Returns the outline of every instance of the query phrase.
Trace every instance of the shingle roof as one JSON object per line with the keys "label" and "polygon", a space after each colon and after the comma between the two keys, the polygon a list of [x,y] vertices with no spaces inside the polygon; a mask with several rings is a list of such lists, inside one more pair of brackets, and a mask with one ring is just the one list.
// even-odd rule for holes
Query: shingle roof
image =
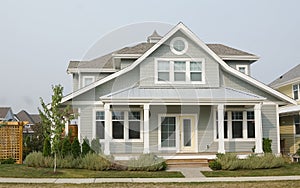
{"label": "shingle roof", "polygon": [[281,76],[269,84],[269,86],[276,88],[277,87],[284,84],[296,79],[300,79],[300,64],[291,69],[287,72],[285,73]]}
{"label": "shingle roof", "polygon": [[0,107],[0,118],[5,118],[8,112],[11,108],[9,107]]}
{"label": "shingle roof", "polygon": [[33,124],[41,122],[41,119],[39,115],[37,114],[30,114],[28,113],[24,110],[21,111],[17,114],[16,115],[19,121],[27,121],[30,123],[28,124]]}
{"label": "shingle roof", "polygon": [[[68,68],[68,69],[75,68],[105,68],[112,69],[113,67],[112,55],[115,54],[143,54],[151,48],[155,43],[148,43],[144,42],[130,47],[125,47],[121,49],[92,60],[90,61],[70,61]],[[215,53],[220,57],[225,56],[250,56],[257,57],[253,54],[249,53],[230,47],[226,46],[222,44],[207,44],[208,47]]]}

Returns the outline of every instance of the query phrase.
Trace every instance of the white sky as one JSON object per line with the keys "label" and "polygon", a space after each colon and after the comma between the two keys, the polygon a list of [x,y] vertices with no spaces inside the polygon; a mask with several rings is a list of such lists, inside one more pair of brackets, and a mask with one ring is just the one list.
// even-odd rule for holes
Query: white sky
{"label": "white sky", "polygon": [[[252,76],[265,83],[269,83],[285,72],[300,63],[300,1],[294,0],[249,0],[245,1],[235,0],[203,0],[199,1],[159,0],[150,1],[140,0],[117,1],[113,0],[106,1],[62,0],[53,0],[49,1],[31,0],[22,1],[16,0],[0,0],[0,78],[2,85],[0,92],[0,106],[11,106],[15,114],[23,109],[31,113],[37,113],[37,108],[40,104],[39,97],[49,101],[52,93],[50,85],[61,84],[65,87],[65,94],[71,92],[71,76],[65,73],[70,60],[81,60],[89,53],[92,46],[99,43],[102,37],[117,29],[130,24],[149,22],[159,22],[174,25],[181,21],[187,26],[202,40],[207,43],[220,43],[255,54],[262,58],[252,66]],[[141,39],[143,32],[133,36],[133,41]],[[149,30],[147,34],[151,34],[153,30]]]}

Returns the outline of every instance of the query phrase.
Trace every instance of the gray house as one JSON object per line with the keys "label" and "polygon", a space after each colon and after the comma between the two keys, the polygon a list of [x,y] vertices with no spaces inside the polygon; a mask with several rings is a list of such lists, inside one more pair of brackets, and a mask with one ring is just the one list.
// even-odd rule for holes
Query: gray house
{"label": "gray house", "polygon": [[12,110],[11,107],[0,107],[0,121],[12,121],[16,120],[14,119],[14,115]]}
{"label": "gray house", "polygon": [[259,59],[255,55],[220,44],[205,44],[189,29],[184,24],[180,23],[162,37],[155,32],[148,38],[147,42],[124,48],[90,61],[71,61],[68,68],[68,73],[72,74],[74,91],[63,98],[62,105],[71,105],[79,114],[78,121],[78,136],[81,141],[85,137],[90,139],[99,138],[105,154],[113,154],[120,159],[127,159],[132,156],[143,153],[155,153],[166,158],[175,156],[182,159],[196,157],[212,157],[217,153],[234,152],[241,154],[250,154],[255,145],[255,153],[262,153],[262,138],[270,138],[272,142],[272,151],[279,154],[280,150],[278,107],[287,104],[295,104],[294,100],[267,86],[251,77],[251,64]]}

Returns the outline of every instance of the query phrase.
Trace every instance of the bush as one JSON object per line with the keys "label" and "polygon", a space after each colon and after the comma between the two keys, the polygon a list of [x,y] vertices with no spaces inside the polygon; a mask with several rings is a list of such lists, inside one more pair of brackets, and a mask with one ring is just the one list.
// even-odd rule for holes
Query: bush
{"label": "bush", "polygon": [[215,159],[214,161],[210,161],[209,163],[209,167],[213,170],[221,170],[222,168],[221,164],[217,161]]}
{"label": "bush", "polygon": [[82,149],[82,156],[84,156],[90,152],[91,152],[91,147],[90,149],[89,141],[86,137],[84,140],[83,138]]}
{"label": "bush", "polygon": [[101,143],[100,145],[99,139],[93,139],[91,142],[91,150],[97,154],[101,154],[102,152],[101,147]]}
{"label": "bush", "polygon": [[67,136],[63,139],[62,144],[61,154],[63,158],[69,155],[71,155],[71,144],[70,140],[68,136]]}
{"label": "bush", "polygon": [[16,160],[12,158],[7,158],[9,159],[2,159],[0,160],[0,164],[13,164],[17,161]]}
{"label": "bush", "polygon": [[50,156],[51,154],[51,145],[50,140],[51,139],[47,138],[45,140],[44,138],[43,151],[43,156]]}
{"label": "bush", "polygon": [[71,155],[68,155],[64,157],[59,157],[57,160],[57,167],[60,168],[82,168],[81,162],[81,158],[75,158]]}
{"label": "bush", "polygon": [[272,153],[271,145],[272,141],[271,139],[267,138],[263,138],[263,149],[264,153]]}
{"label": "bush", "polygon": [[29,154],[28,154],[26,158],[25,159],[24,163],[31,167],[45,167],[44,162],[44,158],[43,153],[39,152],[33,152]]}
{"label": "bush", "polygon": [[[256,155],[251,155],[249,156],[245,159],[238,159],[236,155],[231,153],[227,153],[225,154],[217,157],[216,162],[220,164],[222,169],[224,170],[228,170],[249,169],[264,169],[275,168],[280,167],[285,165],[286,161],[283,157],[277,157],[271,153],[267,153],[262,156]],[[214,164],[210,164],[214,167]]]}
{"label": "bush", "polygon": [[93,153],[87,153],[82,159],[82,168],[92,170],[108,170],[110,169],[112,165],[109,159],[104,156]]}
{"label": "bush", "polygon": [[164,159],[153,154],[141,154],[138,159],[131,159],[128,163],[128,170],[135,171],[156,171],[165,170],[167,166]]}
{"label": "bush", "polygon": [[81,153],[81,147],[79,141],[77,137],[75,137],[72,144],[71,145],[71,152],[73,156],[75,159],[79,157],[80,157]]}

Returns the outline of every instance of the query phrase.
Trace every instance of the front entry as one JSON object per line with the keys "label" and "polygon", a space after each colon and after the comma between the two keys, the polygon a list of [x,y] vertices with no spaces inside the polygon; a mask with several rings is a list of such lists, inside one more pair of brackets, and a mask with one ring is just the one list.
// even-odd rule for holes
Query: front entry
{"label": "front entry", "polygon": [[196,146],[195,139],[196,141],[195,134],[196,133],[195,126],[195,117],[191,116],[181,116],[177,119],[179,119],[180,135],[180,152],[195,152]]}

